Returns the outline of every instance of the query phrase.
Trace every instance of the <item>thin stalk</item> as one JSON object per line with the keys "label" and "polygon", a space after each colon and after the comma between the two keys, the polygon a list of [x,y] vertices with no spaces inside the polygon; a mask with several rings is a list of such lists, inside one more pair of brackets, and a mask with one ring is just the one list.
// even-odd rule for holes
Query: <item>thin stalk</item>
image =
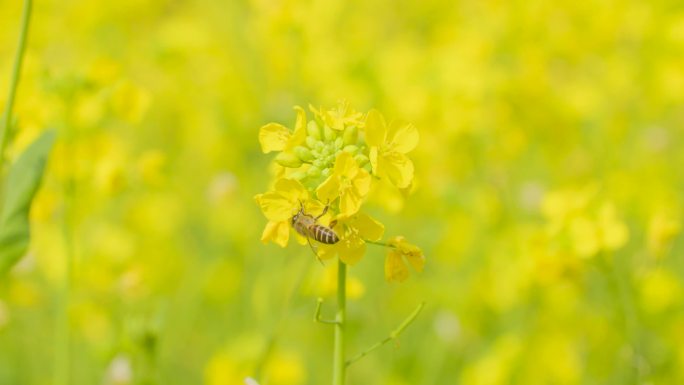
{"label": "thin stalk", "polygon": [[336,315],[334,346],[333,373],[333,385],[344,385],[345,381],[345,372],[346,368],[345,357],[345,342],[344,335],[346,323],[346,264],[340,259],[338,262],[338,274],[337,303],[338,307]]}
{"label": "thin stalk", "polygon": [[387,247],[396,249],[396,246],[384,242],[378,241],[364,240],[365,243],[371,244],[379,246]]}
{"label": "thin stalk", "polygon": [[425,302],[422,302],[397,328],[390,333],[388,337],[376,343],[347,361],[346,364],[348,366],[364,357],[382,346],[387,343],[398,338],[401,333],[414,321],[421,311],[425,305]]}
{"label": "thin stalk", "polygon": [[12,112],[14,105],[15,98],[20,76],[27,39],[32,8],[32,0],[25,0],[24,3],[17,51],[15,57],[14,63],[6,104],[2,125],[0,128],[0,171],[4,161],[4,154],[7,143],[12,120]]}

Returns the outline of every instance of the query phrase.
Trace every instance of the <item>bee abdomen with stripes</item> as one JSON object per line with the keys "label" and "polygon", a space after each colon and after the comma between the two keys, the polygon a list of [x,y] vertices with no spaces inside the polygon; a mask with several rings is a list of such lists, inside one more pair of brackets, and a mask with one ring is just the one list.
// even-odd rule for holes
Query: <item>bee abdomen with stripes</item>
{"label": "bee abdomen with stripes", "polygon": [[310,227],[310,231],[312,238],[319,242],[326,244],[334,244],[338,242],[339,238],[337,234],[333,230],[328,227],[321,225],[316,224]]}

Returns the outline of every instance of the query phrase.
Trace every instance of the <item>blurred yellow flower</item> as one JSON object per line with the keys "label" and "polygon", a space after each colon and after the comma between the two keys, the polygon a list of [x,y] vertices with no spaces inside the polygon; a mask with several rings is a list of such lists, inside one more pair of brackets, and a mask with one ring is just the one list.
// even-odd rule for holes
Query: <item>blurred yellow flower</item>
{"label": "blurred yellow flower", "polygon": [[149,91],[129,81],[122,81],[114,87],[111,97],[110,104],[115,115],[124,120],[130,123],[138,123],[142,120],[150,105],[152,97]]}
{"label": "blurred yellow flower", "polygon": [[263,213],[269,221],[266,226],[262,234],[261,241],[265,243],[272,241],[282,247],[286,247],[288,243],[289,237],[290,221],[293,216],[309,198],[309,193],[300,182],[292,179],[280,178],[274,185],[275,190],[262,194],[255,195],[255,200],[260,207]]}
{"label": "blurred yellow flower", "polygon": [[610,203],[605,203],[600,208],[595,220],[589,218],[585,216],[579,216],[571,220],[569,224],[569,232],[575,252],[580,256],[585,257],[591,257],[602,251],[612,252],[622,247],[627,241],[629,237],[629,232],[627,226],[618,219],[615,207]]}
{"label": "blurred yellow flower", "polygon": [[365,124],[366,140],[370,148],[369,156],[373,173],[381,177],[387,177],[396,187],[405,188],[409,186],[413,180],[414,168],[412,161],[405,155],[416,147],[420,138],[418,132],[413,124],[402,124],[394,121],[388,127],[383,116],[376,110],[371,110],[368,114]]}
{"label": "blurred yellow flower", "polygon": [[670,307],[682,305],[682,284],[678,276],[668,270],[662,269],[657,269],[645,275],[641,280],[639,289],[640,293],[641,307],[649,313],[656,313],[667,310]]}
{"label": "blurred yellow flower", "polygon": [[318,109],[310,105],[309,107],[316,117],[326,125],[333,129],[340,131],[344,130],[347,126],[361,126],[363,114],[355,111],[354,109],[350,107],[348,101],[341,101],[336,108],[326,110],[322,108]]}
{"label": "blurred yellow flower", "polygon": [[384,225],[366,214],[362,213],[358,213],[350,217],[340,216],[335,226],[335,230],[340,237],[340,241],[332,245],[321,245],[319,256],[322,259],[329,259],[337,255],[341,260],[347,264],[352,265],[358,262],[364,256],[366,249],[366,240],[375,241],[381,239],[384,233]]}
{"label": "blurred yellow flower", "polygon": [[421,249],[414,245],[407,242],[404,237],[400,236],[392,237],[388,242],[390,248],[385,261],[385,277],[388,282],[402,282],[408,278],[409,274],[409,270],[406,261],[418,272],[422,272],[425,264],[425,257]]}
{"label": "blurred yellow flower", "polygon": [[332,175],[325,180],[316,190],[319,200],[333,202],[338,196],[340,199],[340,215],[344,217],[352,215],[358,211],[364,198],[370,190],[371,178],[370,174],[364,169],[359,167],[352,155],[346,152],[340,152],[336,160]]}
{"label": "blurred yellow flower", "polygon": [[236,360],[229,353],[219,353],[212,357],[208,363],[204,371],[205,385],[244,385],[244,379],[249,373],[245,366]]}
{"label": "blurred yellow flower", "polygon": [[307,374],[303,359],[299,355],[292,352],[288,352],[276,351],[266,364],[264,369],[265,373],[265,377],[269,380],[265,383],[276,385],[298,385],[306,382]]}
{"label": "blurred yellow flower", "polygon": [[268,153],[274,151],[281,151],[290,150],[304,141],[306,137],[306,126],[307,124],[306,113],[300,106],[294,106],[297,115],[294,132],[290,132],[289,128],[277,123],[269,123],[261,127],[259,133],[259,140],[261,147],[263,153]]}
{"label": "blurred yellow flower", "polygon": [[672,215],[664,212],[659,212],[652,216],[648,225],[647,232],[647,239],[649,251],[655,256],[659,257],[663,255],[674,238],[678,235],[681,230],[681,223],[675,219]]}
{"label": "blurred yellow flower", "polygon": [[[305,288],[304,293],[314,296],[321,297],[333,297],[337,291],[337,264],[332,263],[325,265],[323,274],[317,271],[310,279],[310,281]],[[362,297],[365,293],[366,287],[362,281],[350,272],[347,278],[346,292],[348,299],[357,299]]]}

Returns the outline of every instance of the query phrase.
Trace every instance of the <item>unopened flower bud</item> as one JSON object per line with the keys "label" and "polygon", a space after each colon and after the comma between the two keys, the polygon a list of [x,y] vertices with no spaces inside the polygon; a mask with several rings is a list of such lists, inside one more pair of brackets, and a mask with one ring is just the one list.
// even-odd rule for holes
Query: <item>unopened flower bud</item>
{"label": "unopened flower bud", "polygon": [[275,159],[276,162],[282,166],[292,168],[296,168],[302,165],[302,160],[296,155],[292,153],[288,152],[280,152]]}
{"label": "unopened flower bud", "polygon": [[342,137],[337,137],[335,140],[334,145],[335,149],[341,149],[343,146],[343,141]]}
{"label": "unopened flower bud", "polygon": [[321,139],[321,132],[319,128],[319,127],[315,121],[309,121],[308,125],[307,126],[307,132],[309,136],[319,140]]}
{"label": "unopened flower bud", "polygon": [[317,177],[321,175],[321,172],[319,168],[315,166],[311,166],[307,171],[307,176],[312,177]]}
{"label": "unopened flower bud", "polygon": [[310,148],[313,149],[315,148],[316,144],[316,143],[320,142],[315,138],[310,136],[307,136],[305,140],[306,145]]}
{"label": "unopened flower bud", "polygon": [[326,168],[322,170],[321,174],[323,177],[328,178],[332,172],[330,168]]}
{"label": "unopened flower bud", "polygon": [[305,178],[306,177],[306,173],[303,171],[299,170],[294,172],[289,175],[289,178],[297,180],[301,180]]}
{"label": "unopened flower bud", "polygon": [[358,128],[355,126],[350,126],[345,129],[343,136],[343,141],[345,145],[349,145],[354,144],[357,142],[358,138]]}
{"label": "unopened flower bud", "polygon": [[298,146],[294,148],[294,153],[303,161],[309,162],[313,160],[314,156],[311,151],[307,148],[302,146]]}
{"label": "unopened flower bud", "polygon": [[355,154],[357,153],[359,149],[358,146],[354,145],[348,145],[344,147],[343,151],[353,154]]}
{"label": "unopened flower bud", "polygon": [[362,167],[369,162],[369,158],[366,156],[362,154],[357,154],[354,158],[357,163],[360,167]]}
{"label": "unopened flower bud", "polygon": [[323,129],[323,136],[325,140],[325,141],[330,142],[334,141],[336,136],[335,132],[332,128],[327,125],[325,125]]}

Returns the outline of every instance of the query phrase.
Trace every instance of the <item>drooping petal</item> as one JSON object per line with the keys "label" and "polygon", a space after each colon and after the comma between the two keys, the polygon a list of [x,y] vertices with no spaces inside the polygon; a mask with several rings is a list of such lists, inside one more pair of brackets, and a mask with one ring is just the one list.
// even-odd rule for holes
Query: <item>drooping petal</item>
{"label": "drooping petal", "polygon": [[390,147],[394,150],[401,153],[407,153],[413,150],[417,145],[419,141],[419,135],[418,131],[414,125],[404,123],[392,122],[388,131],[388,142],[390,143]]}
{"label": "drooping petal", "polygon": [[364,255],[366,250],[366,245],[364,241],[357,237],[349,237],[351,238],[344,239],[340,241],[339,252],[339,256],[341,260],[345,263],[349,265],[353,265],[360,261]]}
{"label": "drooping petal", "polygon": [[291,136],[290,131],[285,127],[277,123],[270,123],[261,127],[259,133],[259,140],[261,147],[263,153],[268,153],[272,151],[281,151],[285,149]]}
{"label": "drooping petal", "polygon": [[359,213],[353,217],[351,221],[351,226],[357,228],[360,236],[367,240],[376,241],[380,240],[382,238],[385,229],[383,224],[368,215],[364,213]]}
{"label": "drooping petal", "polygon": [[289,220],[293,214],[293,209],[296,209],[296,206],[293,206],[292,202],[278,192],[268,192],[266,193],[255,196],[255,200],[259,205],[264,215],[271,221],[280,222]]}
{"label": "drooping petal", "polygon": [[394,250],[390,250],[387,255],[385,262],[385,277],[388,282],[403,282],[408,278],[409,274],[408,268],[402,258],[401,254]]}
{"label": "drooping petal", "polygon": [[383,116],[376,110],[372,110],[368,112],[365,124],[366,137],[366,141],[370,147],[374,147],[372,146],[378,147],[382,146],[385,142],[386,137],[387,133],[387,129],[385,121]]}
{"label": "drooping petal", "polygon": [[316,193],[319,200],[326,202],[331,202],[336,199],[339,195],[340,185],[340,177],[334,173],[329,177],[317,188]]}
{"label": "drooping petal", "polygon": [[411,184],[414,174],[414,167],[412,161],[404,154],[396,152],[392,152],[379,156],[378,168],[380,173],[386,175],[393,184],[399,188],[406,188]]}
{"label": "drooping petal", "polygon": [[297,113],[297,116],[294,131],[292,135],[289,139],[286,146],[287,149],[291,149],[299,145],[305,141],[307,134],[307,118],[305,110],[299,106],[295,106],[294,108]]}
{"label": "drooping petal", "polygon": [[282,247],[286,247],[288,243],[289,235],[289,226],[287,222],[279,222],[269,221],[264,229],[261,239],[262,243],[267,243],[268,241],[272,241]]}
{"label": "drooping petal", "polygon": [[425,264],[425,257],[423,253],[419,249],[415,252],[411,252],[405,255],[406,259],[413,268],[419,273],[423,271]]}

